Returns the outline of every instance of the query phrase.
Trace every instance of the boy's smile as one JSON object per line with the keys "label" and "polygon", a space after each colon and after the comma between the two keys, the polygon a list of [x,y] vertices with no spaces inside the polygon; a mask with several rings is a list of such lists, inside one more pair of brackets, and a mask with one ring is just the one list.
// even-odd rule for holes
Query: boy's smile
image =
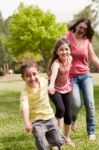
{"label": "boy's smile", "polygon": [[31,68],[27,68],[24,75],[24,80],[25,80],[27,85],[31,87],[35,87],[35,88],[39,87],[39,75],[38,70],[34,67],[29,67]]}

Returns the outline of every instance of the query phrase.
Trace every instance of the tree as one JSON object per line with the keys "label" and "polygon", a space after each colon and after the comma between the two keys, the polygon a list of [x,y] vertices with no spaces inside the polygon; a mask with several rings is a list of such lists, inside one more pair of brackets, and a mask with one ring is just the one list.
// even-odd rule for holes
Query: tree
{"label": "tree", "polygon": [[99,3],[99,0],[92,0],[92,2]]}
{"label": "tree", "polygon": [[10,36],[8,42],[8,47],[9,45],[11,49],[12,48],[14,54],[17,55],[24,53],[27,51],[33,52],[33,54],[38,53],[42,55],[45,61],[46,61],[50,58],[53,46],[57,38],[61,37],[62,35],[66,30],[66,25],[63,23],[56,23],[56,17],[49,11],[45,12],[40,9],[39,7],[35,6],[26,6],[22,3],[21,3],[18,9],[18,12],[13,14],[11,18],[10,27]]}
{"label": "tree", "polygon": [[7,20],[4,20],[2,17],[1,11],[0,14],[0,71],[3,70],[3,67],[5,63],[7,66],[12,65],[13,60],[14,62],[14,57],[12,56],[11,49],[7,48],[5,44],[6,42],[7,36],[8,38],[9,30],[9,26],[8,28],[9,24],[9,19],[10,21],[9,17]]}
{"label": "tree", "polygon": [[[95,52],[99,59],[99,33],[95,33],[94,37],[93,38],[92,45],[93,43],[93,48]],[[90,62],[90,66],[91,72],[99,72],[99,69],[95,67],[92,63],[93,62]]]}

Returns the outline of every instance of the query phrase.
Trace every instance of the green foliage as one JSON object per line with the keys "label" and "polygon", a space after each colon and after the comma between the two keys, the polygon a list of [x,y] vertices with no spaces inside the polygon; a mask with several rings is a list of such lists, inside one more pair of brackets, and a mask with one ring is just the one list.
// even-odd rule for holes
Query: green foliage
{"label": "green foliage", "polygon": [[13,14],[11,18],[10,27],[10,35],[8,43],[9,47],[10,47],[13,49],[13,53],[16,55],[18,55],[28,51],[32,52],[33,54],[38,53],[40,53],[43,57],[46,60],[50,58],[51,52],[52,49],[55,42],[58,37],[62,36],[62,35],[66,30],[66,25],[62,23],[56,23],[56,18],[52,13],[48,11],[46,12],[42,11],[39,7],[35,6],[25,6],[25,5],[21,3],[17,13]]}
{"label": "green foliage", "polygon": [[92,0],[92,2],[99,3],[99,0]]}
{"label": "green foliage", "polygon": [[3,64],[3,63],[7,63],[11,64],[14,60],[14,57],[13,57],[10,49],[6,48],[2,40],[2,36],[0,39],[0,66],[4,65]]}
{"label": "green foliage", "polygon": [[0,68],[0,76],[4,76],[5,74],[2,68]]}
{"label": "green foliage", "polygon": [[35,54],[35,56],[32,52],[26,51],[26,52],[17,56],[17,62],[22,62],[26,60],[28,60],[35,59],[33,60],[38,61],[42,60],[42,55],[38,54]]}
{"label": "green foliage", "polygon": [[[99,34],[97,33],[95,33],[95,37],[94,35],[92,42],[93,48],[98,58],[99,58]],[[91,72],[99,72],[99,69],[94,66],[92,62],[90,62],[90,68]]]}
{"label": "green foliage", "polygon": [[9,33],[9,29],[8,31],[9,27],[9,19],[5,20],[7,21],[3,20],[1,13],[0,14],[0,67],[2,67],[3,63],[8,63],[10,66],[14,60],[14,57],[12,56],[11,49],[7,48],[5,43]]}

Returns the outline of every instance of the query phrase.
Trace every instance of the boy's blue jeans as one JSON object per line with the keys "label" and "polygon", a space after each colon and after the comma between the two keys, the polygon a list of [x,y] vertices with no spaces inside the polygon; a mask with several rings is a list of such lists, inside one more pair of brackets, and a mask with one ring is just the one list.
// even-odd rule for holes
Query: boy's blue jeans
{"label": "boy's blue jeans", "polygon": [[72,112],[73,110],[72,116],[72,120],[75,122],[77,118],[78,113],[82,105],[81,95],[82,93],[83,98],[83,102],[85,106],[86,111],[86,115],[87,131],[88,135],[93,134],[94,134],[95,130],[95,105],[94,100],[93,85],[92,77],[90,73],[88,73],[83,75],[82,75],[72,78],[71,83],[72,81],[73,87],[73,93],[72,91],[73,97],[73,103]]}

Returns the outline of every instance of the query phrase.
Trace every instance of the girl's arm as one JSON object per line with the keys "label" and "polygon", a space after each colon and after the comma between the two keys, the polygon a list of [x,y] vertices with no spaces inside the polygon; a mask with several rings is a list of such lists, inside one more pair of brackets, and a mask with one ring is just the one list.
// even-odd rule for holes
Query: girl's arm
{"label": "girl's arm", "polygon": [[54,94],[55,90],[54,88],[55,84],[55,81],[57,77],[58,71],[60,66],[58,62],[59,61],[54,61],[51,67],[51,74],[50,79],[50,83],[48,88],[49,94]]}
{"label": "girl's arm", "polygon": [[99,68],[99,59],[96,55],[94,51],[91,43],[89,45],[89,49],[88,53],[89,51],[89,56],[94,65],[98,68]]}

